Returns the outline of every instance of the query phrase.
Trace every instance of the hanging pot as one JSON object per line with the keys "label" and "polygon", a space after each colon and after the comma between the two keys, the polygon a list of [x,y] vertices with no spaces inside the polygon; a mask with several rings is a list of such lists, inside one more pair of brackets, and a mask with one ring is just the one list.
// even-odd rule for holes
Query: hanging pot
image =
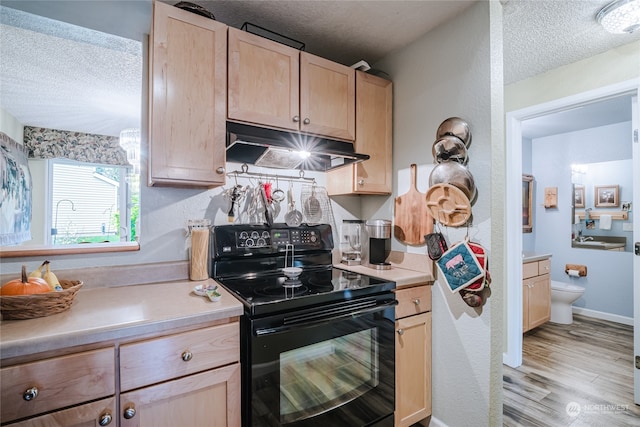
{"label": "hanging pot", "polygon": [[450,184],[460,189],[470,201],[474,200],[476,189],[473,176],[466,167],[454,161],[445,161],[435,166],[429,177],[429,186],[431,187],[437,184]]}
{"label": "hanging pot", "polygon": [[432,154],[436,163],[440,163],[451,160],[461,164],[466,165],[468,160],[467,149],[463,141],[458,137],[451,135],[445,135],[435,141],[432,147]]}
{"label": "hanging pot", "polygon": [[467,148],[471,142],[471,134],[468,123],[464,120],[458,117],[450,117],[442,122],[438,128],[436,134],[436,138],[438,139],[444,136],[449,135],[455,136],[459,138],[465,145]]}

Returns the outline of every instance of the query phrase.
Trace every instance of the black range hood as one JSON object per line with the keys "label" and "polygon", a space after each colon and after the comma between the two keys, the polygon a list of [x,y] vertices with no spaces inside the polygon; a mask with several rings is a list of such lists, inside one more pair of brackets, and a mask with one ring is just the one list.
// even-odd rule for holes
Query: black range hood
{"label": "black range hood", "polygon": [[[355,153],[353,143],[328,139],[301,133],[280,131],[271,129],[261,128],[233,122],[227,122],[226,160],[230,162],[243,163],[272,168],[297,169],[312,171],[326,171],[357,162],[369,159],[370,155]],[[302,156],[303,151],[308,157]]]}

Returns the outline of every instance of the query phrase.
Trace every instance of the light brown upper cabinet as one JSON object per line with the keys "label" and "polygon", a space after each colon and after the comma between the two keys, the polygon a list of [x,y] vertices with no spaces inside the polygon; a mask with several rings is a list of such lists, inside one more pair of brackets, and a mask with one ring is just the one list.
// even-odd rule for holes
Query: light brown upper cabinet
{"label": "light brown upper cabinet", "polygon": [[187,187],[213,187],[225,184],[226,93],[227,85],[227,25],[157,1],[153,5],[153,24],[150,37],[149,84],[149,110],[148,179],[149,185],[165,185]]}
{"label": "light brown upper cabinet", "polygon": [[392,194],[392,82],[388,80],[356,70],[356,133],[355,148],[357,152],[370,154],[369,160],[333,170],[328,173],[327,188],[329,195],[366,194]]}
{"label": "light brown upper cabinet", "polygon": [[300,131],[311,134],[351,141],[355,140],[355,69],[310,54],[241,30],[229,28],[228,67],[228,120],[272,128]]}

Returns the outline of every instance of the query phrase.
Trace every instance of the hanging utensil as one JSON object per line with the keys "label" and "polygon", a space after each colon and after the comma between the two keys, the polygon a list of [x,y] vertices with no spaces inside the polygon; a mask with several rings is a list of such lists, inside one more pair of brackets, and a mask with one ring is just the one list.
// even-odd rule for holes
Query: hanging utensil
{"label": "hanging utensil", "polygon": [[261,194],[262,200],[264,207],[264,213],[265,221],[267,226],[270,227],[273,225],[273,217],[271,212],[269,208],[269,204],[267,196],[266,185],[267,184],[263,184],[260,186],[261,190]]}
{"label": "hanging utensil", "polygon": [[314,182],[311,189],[311,193],[308,198],[304,201],[303,206],[303,211],[308,223],[319,223],[322,217],[322,212],[320,202],[316,196],[316,186]]}
{"label": "hanging utensil", "polygon": [[289,211],[285,215],[284,219],[287,226],[292,227],[297,227],[301,224],[303,219],[303,215],[300,211],[295,208],[295,202],[293,190],[293,184],[291,181],[290,186],[287,195],[288,199]]}
{"label": "hanging utensil", "polygon": [[243,187],[239,185],[235,185],[230,192],[230,197],[231,203],[230,208],[228,212],[228,222],[234,222],[235,218],[235,209],[236,203],[239,207],[240,199],[244,196]]}

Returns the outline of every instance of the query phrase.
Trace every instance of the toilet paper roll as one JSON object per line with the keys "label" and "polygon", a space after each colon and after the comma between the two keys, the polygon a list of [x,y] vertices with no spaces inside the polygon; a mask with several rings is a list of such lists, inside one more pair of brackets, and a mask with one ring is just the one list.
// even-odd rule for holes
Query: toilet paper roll
{"label": "toilet paper roll", "polygon": [[580,277],[580,272],[577,270],[573,270],[569,269],[571,270],[567,270],[567,274],[570,276],[575,277]]}

